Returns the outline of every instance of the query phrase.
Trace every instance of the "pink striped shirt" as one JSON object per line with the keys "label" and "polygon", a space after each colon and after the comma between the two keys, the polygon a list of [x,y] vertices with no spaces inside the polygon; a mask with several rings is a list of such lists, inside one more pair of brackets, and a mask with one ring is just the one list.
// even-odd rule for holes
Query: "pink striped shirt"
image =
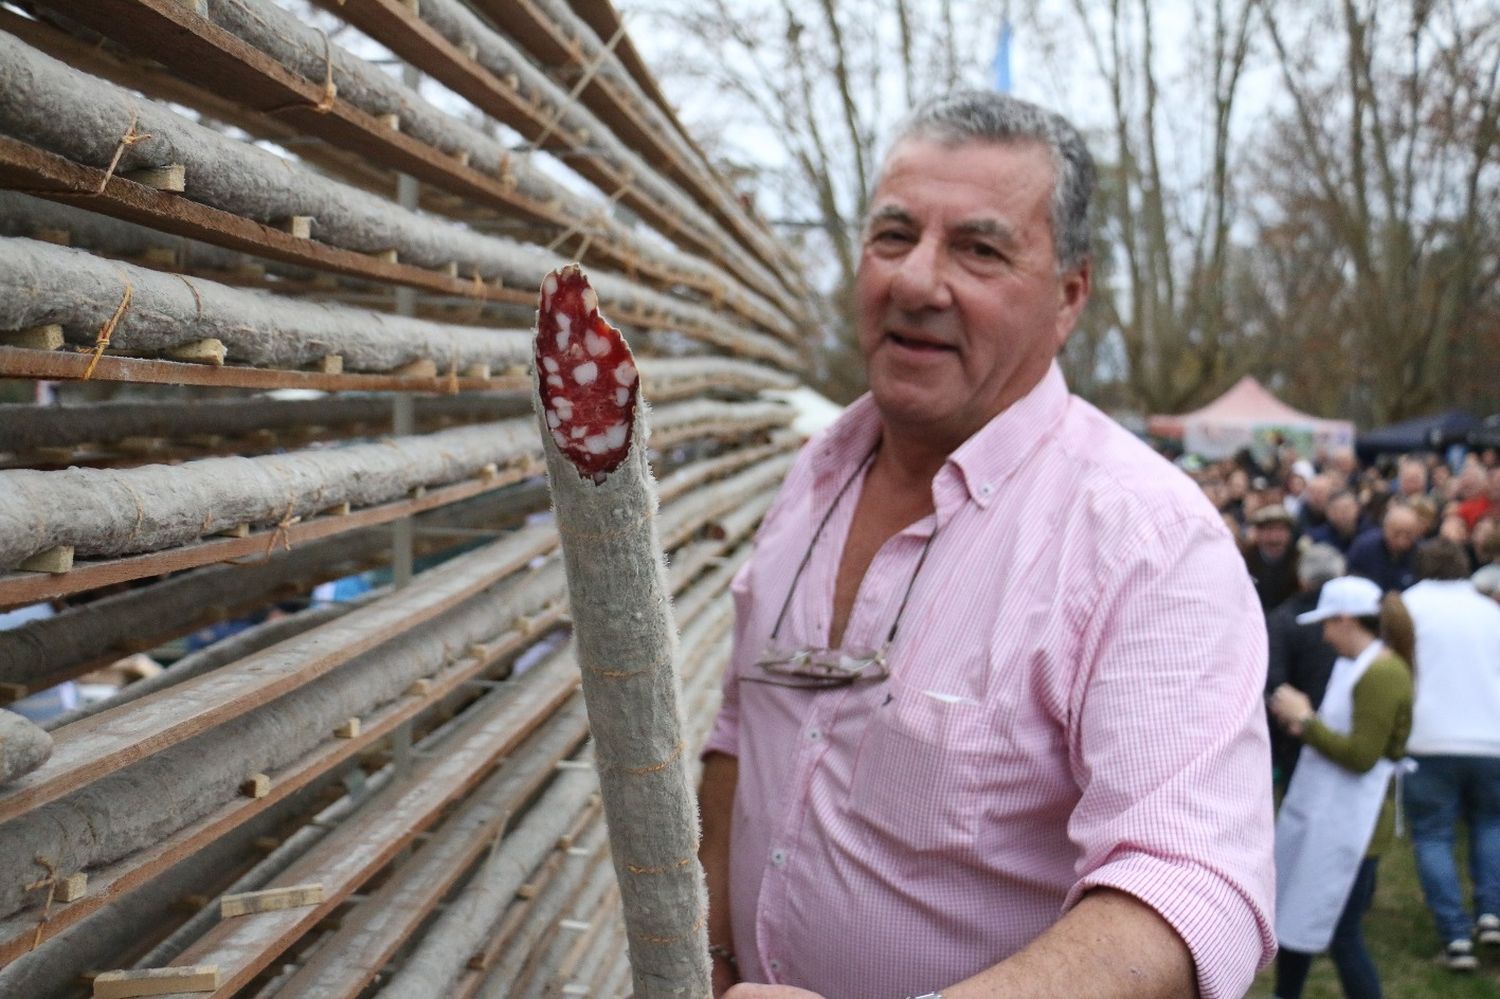
{"label": "pink striped shirt", "polygon": [[[1036,388],[954,451],[933,482],[935,513],[891,537],[871,563],[846,625],[845,648],[877,648],[885,638],[925,541],[938,530],[901,622],[888,681],[814,691],[748,682],[818,520],[879,435],[878,413],[867,396],[803,450],[757,537],[755,556],[735,580],[736,646],[717,723],[705,750],[734,754],[740,764],[731,847],[731,913],[736,951],[745,980],[794,984],[840,999],[899,997],[951,985],[1022,949],[1093,886],[1111,886],[1147,902],[1175,928],[1192,950],[1204,998],[1241,996],[1274,949],[1270,763],[1261,695],[1266,657],[1263,619],[1242,560],[1216,513],[1192,483],[1090,405],[1069,395],[1056,365]],[[859,492],[857,483],[839,504],[803,575],[777,645],[819,647],[827,643],[836,572]]]}

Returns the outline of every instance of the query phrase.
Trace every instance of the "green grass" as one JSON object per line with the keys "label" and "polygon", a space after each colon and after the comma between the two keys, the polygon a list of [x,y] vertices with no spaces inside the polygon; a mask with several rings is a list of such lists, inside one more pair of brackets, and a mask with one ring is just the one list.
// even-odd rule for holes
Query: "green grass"
{"label": "green grass", "polygon": [[[1365,921],[1366,939],[1382,979],[1384,994],[1389,999],[1500,999],[1500,953],[1493,947],[1482,953],[1479,971],[1465,974],[1452,973],[1433,961],[1440,948],[1435,927],[1422,899],[1409,840],[1396,842],[1380,861],[1376,895]],[[1315,962],[1303,999],[1340,999],[1343,995],[1330,959],[1321,955]],[[1267,999],[1273,995],[1274,971],[1269,968],[1258,977],[1248,996]]]}

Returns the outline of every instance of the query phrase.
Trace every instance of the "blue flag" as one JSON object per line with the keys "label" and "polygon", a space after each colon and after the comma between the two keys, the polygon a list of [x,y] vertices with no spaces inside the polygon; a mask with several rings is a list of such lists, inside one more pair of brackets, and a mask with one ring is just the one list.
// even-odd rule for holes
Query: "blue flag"
{"label": "blue flag", "polygon": [[1003,21],[998,41],[997,50],[992,65],[995,89],[1002,93],[1009,93],[1012,88],[1011,63],[1010,56],[1012,33],[1011,25],[1008,18]]}

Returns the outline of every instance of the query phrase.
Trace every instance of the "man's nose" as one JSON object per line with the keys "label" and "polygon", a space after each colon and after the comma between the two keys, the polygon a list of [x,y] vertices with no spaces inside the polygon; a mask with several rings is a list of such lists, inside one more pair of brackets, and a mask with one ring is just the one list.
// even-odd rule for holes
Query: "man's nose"
{"label": "man's nose", "polygon": [[891,291],[894,304],[907,311],[947,308],[952,302],[951,290],[948,285],[947,260],[940,240],[927,236],[920,239],[901,259],[891,283]]}

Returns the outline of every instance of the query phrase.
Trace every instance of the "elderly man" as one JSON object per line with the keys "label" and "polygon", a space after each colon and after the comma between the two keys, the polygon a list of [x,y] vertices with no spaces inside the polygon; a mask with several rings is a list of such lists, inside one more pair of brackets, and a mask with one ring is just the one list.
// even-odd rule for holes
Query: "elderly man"
{"label": "elderly man", "polygon": [[1393,501],[1385,512],[1380,532],[1368,531],[1356,539],[1346,554],[1349,574],[1367,578],[1377,583],[1385,591],[1404,590],[1415,582],[1412,563],[1415,546],[1424,534],[1423,518],[1415,509],[1400,501]]}
{"label": "elderly man", "polygon": [[1067,389],[1054,360],[1089,295],[1087,206],[1094,168],[1080,137],[1061,117],[1000,94],[968,91],[921,107],[904,123],[879,175],[865,232],[856,290],[858,333],[872,391],[804,449],[757,536],[755,557],[736,579],[736,646],[705,762],[701,800],[717,988],[739,979],[731,999],[892,997],[1240,996],[1271,952],[1271,824],[1267,734],[1261,700],[1266,636],[1255,596],[1225,525],[1191,481]]}
{"label": "elderly man", "polygon": [[[1315,610],[1323,584],[1345,574],[1345,559],[1339,551],[1327,544],[1310,544],[1298,554],[1297,575],[1300,589],[1268,615],[1268,665],[1265,692],[1268,697],[1283,684],[1288,684],[1306,694],[1314,710],[1321,704],[1337,655],[1323,639],[1321,623],[1298,624],[1297,616]],[[1294,771],[1301,744],[1278,727],[1271,731],[1273,755],[1283,789]]]}
{"label": "elderly man", "polygon": [[1358,499],[1350,490],[1340,490],[1328,499],[1325,524],[1308,532],[1307,536],[1311,542],[1329,545],[1346,555],[1355,541],[1368,527],[1363,518]]}

